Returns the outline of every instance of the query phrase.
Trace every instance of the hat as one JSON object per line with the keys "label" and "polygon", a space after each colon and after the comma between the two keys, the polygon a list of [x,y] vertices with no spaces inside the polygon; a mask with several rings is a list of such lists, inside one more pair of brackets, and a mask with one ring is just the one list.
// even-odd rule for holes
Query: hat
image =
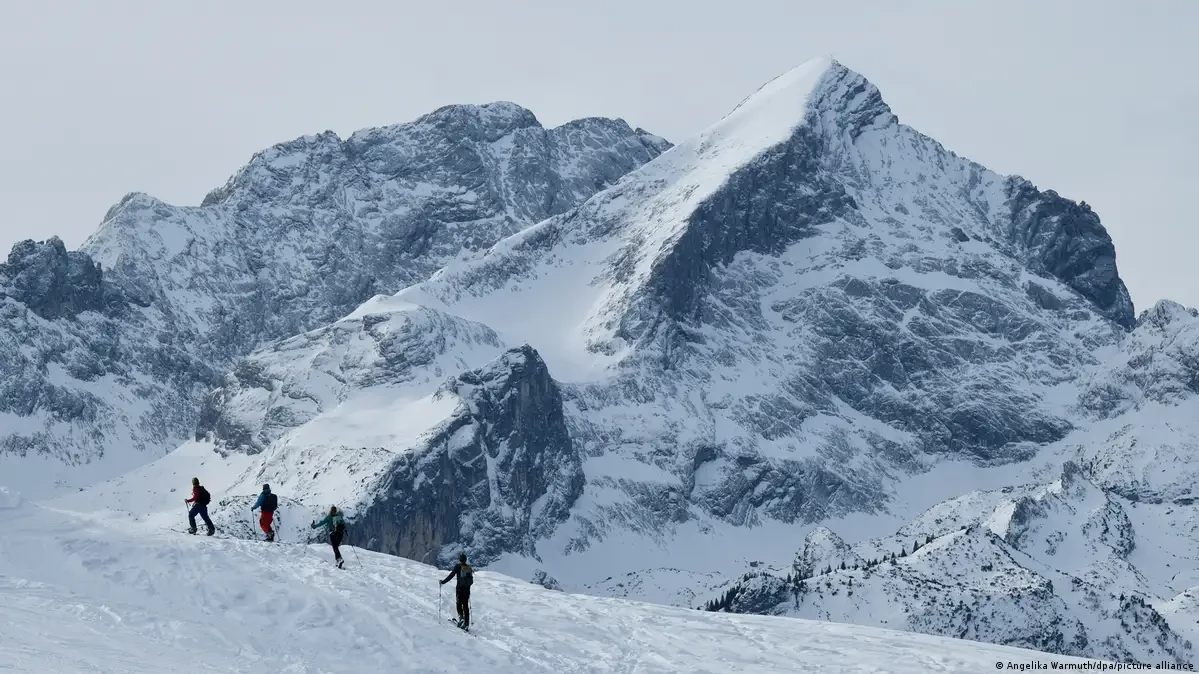
{"label": "hat", "polygon": [[263,484],[262,487],[263,491],[265,491],[269,492],[270,490],[269,484]]}
{"label": "hat", "polygon": [[199,480],[197,477],[193,477],[191,481],[193,485],[197,485],[199,484]]}

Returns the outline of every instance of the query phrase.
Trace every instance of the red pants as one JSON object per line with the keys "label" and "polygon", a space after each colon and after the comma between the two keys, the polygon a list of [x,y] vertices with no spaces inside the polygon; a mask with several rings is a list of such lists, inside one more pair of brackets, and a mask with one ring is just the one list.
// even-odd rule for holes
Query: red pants
{"label": "red pants", "polygon": [[273,512],[267,512],[261,512],[260,521],[260,526],[263,532],[267,534],[271,532],[274,514]]}

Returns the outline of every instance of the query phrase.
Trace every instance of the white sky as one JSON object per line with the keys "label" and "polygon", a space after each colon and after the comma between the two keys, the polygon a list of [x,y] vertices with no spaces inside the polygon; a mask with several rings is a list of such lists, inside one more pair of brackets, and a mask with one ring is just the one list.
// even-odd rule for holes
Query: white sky
{"label": "white sky", "polygon": [[766,80],[810,58],[830,54],[876,83],[899,118],[959,153],[1003,173],[1016,173],[1095,207],[1115,239],[1121,271],[1140,311],[1163,296],[1199,307],[1195,218],[1189,204],[1199,181],[1199,129],[1199,0],[1079,0],[674,1],[458,0],[439,2],[189,1],[91,2],[6,0],[0,6],[0,127],[8,133],[0,157],[0,245],[57,234],[75,248],[94,230],[107,209],[128,191],[145,191],[172,203],[195,205],[261,148],[329,128],[344,136],[360,128],[407,121],[444,104],[511,100],[531,109],[547,127],[583,116],[617,116],[676,142],[715,121]]}

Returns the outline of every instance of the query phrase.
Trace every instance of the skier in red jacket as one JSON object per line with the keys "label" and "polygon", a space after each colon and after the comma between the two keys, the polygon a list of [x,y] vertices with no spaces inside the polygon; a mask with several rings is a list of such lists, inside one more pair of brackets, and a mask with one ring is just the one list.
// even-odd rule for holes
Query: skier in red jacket
{"label": "skier in red jacket", "polygon": [[185,504],[193,504],[188,514],[189,524],[189,528],[188,533],[195,534],[197,530],[195,519],[198,514],[202,518],[207,527],[207,535],[212,536],[215,531],[215,527],[211,521],[207,511],[207,507],[211,499],[210,495],[206,489],[200,485],[198,478],[192,477],[192,483],[193,487],[192,498],[185,500]]}

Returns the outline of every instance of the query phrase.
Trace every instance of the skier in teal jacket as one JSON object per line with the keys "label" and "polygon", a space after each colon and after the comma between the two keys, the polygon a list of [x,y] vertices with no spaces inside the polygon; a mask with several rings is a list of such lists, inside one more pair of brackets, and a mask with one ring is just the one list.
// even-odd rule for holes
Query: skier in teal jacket
{"label": "skier in teal jacket", "polygon": [[345,533],[345,524],[343,514],[335,506],[331,506],[328,515],[318,522],[313,522],[310,527],[314,529],[322,526],[326,527],[329,534],[329,540],[335,555],[335,562],[338,568],[343,568],[344,561],[341,555],[339,548]]}

